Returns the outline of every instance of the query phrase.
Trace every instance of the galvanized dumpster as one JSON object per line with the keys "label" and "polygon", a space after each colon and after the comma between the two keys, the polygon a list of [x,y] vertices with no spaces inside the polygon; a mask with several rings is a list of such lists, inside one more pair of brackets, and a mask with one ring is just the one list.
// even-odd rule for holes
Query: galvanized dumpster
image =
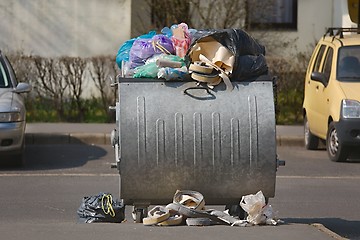
{"label": "galvanized dumpster", "polygon": [[191,189],[202,193],[208,204],[238,204],[242,196],[261,190],[267,198],[274,197],[277,164],[276,149],[276,140],[273,80],[270,76],[264,75],[250,81],[231,82],[235,89],[228,91],[223,83],[211,90],[206,87],[197,86],[196,82],[166,81],[155,79],[118,78],[119,101],[116,105],[116,129],[113,133],[112,142],[115,148],[117,165],[121,178],[120,197],[124,199],[124,203],[139,206],[170,203],[174,194],[177,189]]}

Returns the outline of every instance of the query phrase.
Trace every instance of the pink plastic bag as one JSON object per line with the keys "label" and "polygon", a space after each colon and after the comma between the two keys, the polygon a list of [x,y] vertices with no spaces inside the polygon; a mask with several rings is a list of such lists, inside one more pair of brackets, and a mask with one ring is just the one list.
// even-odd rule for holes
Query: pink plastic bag
{"label": "pink plastic bag", "polygon": [[188,28],[187,24],[183,23],[181,23],[177,25],[172,27],[172,31],[173,35],[171,39],[172,40],[176,55],[180,57],[184,57],[186,54],[191,42],[190,34]]}

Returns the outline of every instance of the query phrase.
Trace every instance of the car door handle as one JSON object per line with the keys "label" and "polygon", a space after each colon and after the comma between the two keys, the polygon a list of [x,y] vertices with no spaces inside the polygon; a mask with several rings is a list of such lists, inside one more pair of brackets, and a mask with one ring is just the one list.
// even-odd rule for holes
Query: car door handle
{"label": "car door handle", "polygon": [[316,89],[319,90],[319,86],[316,86]]}

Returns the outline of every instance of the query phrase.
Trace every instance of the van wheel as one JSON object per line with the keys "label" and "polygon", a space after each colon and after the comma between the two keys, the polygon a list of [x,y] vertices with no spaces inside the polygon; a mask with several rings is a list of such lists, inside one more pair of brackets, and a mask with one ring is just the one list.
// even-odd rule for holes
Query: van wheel
{"label": "van wheel", "polygon": [[339,141],[336,128],[334,122],[331,122],[328,129],[326,143],[326,147],[328,155],[331,161],[338,162],[345,162],[349,154],[348,149],[342,145]]}
{"label": "van wheel", "polygon": [[309,125],[306,115],[304,118],[304,140],[305,148],[308,150],[314,150],[318,149],[319,142],[319,138],[314,135],[310,132]]}

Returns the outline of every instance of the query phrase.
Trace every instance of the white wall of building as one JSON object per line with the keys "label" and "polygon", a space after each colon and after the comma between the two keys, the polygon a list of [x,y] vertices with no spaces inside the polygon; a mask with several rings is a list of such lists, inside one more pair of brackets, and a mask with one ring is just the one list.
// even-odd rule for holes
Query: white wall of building
{"label": "white wall of building", "polygon": [[[132,37],[145,33],[145,29],[150,27],[150,19],[148,6],[141,0],[0,0],[0,49],[6,52],[13,52],[20,51],[26,54],[40,55],[45,57],[74,56],[87,57],[101,55],[116,55],[121,44]],[[273,37],[284,39],[294,43],[287,48],[281,50],[282,54],[293,54],[297,52],[304,52],[311,51],[318,39],[324,34],[327,27],[357,27],[350,20],[347,9],[347,0],[298,0],[298,26],[297,30],[277,32]],[[139,21],[140,17],[144,21]]]}
{"label": "white wall of building", "polygon": [[333,22],[333,26],[336,27],[357,27],[357,24],[351,21],[348,11],[348,9],[347,0],[343,0],[339,1],[340,0],[333,0],[333,15],[334,17]]}
{"label": "white wall of building", "polygon": [[69,56],[76,57],[76,56],[85,57],[101,55],[116,55],[120,45],[130,38],[131,28],[131,0],[20,0],[0,0],[0,50],[7,52],[16,52],[20,51],[26,54],[37,55],[47,57]]}
{"label": "white wall of building", "polygon": [[281,33],[289,39],[294,39],[296,43],[294,49],[289,49],[288,53],[293,53],[298,51],[303,52],[312,51],[315,44],[325,33],[327,28],[332,27],[357,27],[357,25],[351,21],[348,13],[347,0],[298,0],[298,30]]}

